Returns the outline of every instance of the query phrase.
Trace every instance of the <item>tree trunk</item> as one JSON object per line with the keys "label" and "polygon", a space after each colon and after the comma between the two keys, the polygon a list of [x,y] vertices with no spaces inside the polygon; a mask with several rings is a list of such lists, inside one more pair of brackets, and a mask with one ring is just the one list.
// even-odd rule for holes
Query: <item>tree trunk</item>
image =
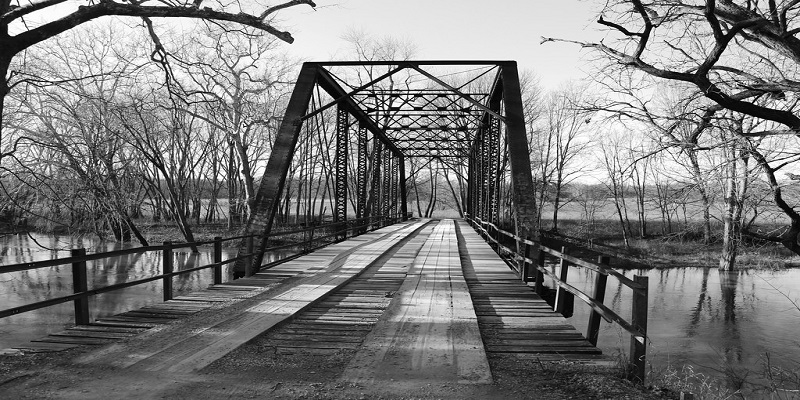
{"label": "tree trunk", "polygon": [[739,222],[735,217],[737,213],[736,210],[738,206],[737,185],[737,180],[738,176],[736,151],[733,144],[729,146],[725,145],[724,149],[728,163],[725,170],[725,189],[724,196],[725,208],[723,212],[723,219],[724,223],[722,251],[719,262],[719,270],[733,270],[735,266],[740,235]]}
{"label": "tree trunk", "polygon": [[[0,144],[3,143],[3,126],[4,106],[5,98],[9,92],[7,77],[10,64],[12,57],[11,53],[4,55],[0,55]],[[0,147],[0,163],[5,156],[3,147]],[[4,35],[8,32],[0,32],[0,35]]]}
{"label": "tree trunk", "polygon": [[234,226],[238,224],[239,221],[237,207],[237,175],[235,174],[236,166],[233,143],[229,141],[229,146],[228,169],[227,173],[228,187],[228,230],[233,230]]}
{"label": "tree trunk", "polygon": [[553,204],[554,209],[553,210],[553,217],[552,226],[551,230],[554,232],[558,232],[558,215],[560,206],[561,182],[557,180],[556,184],[554,197]]}
{"label": "tree trunk", "polygon": [[445,178],[452,195],[460,217],[463,218],[464,214],[460,200],[461,200],[461,198],[456,192],[450,180],[449,175],[445,174]]}
{"label": "tree trunk", "polygon": [[705,184],[705,180],[700,169],[699,162],[697,158],[697,154],[695,150],[690,150],[688,153],[692,169],[694,180],[701,198],[703,207],[703,240],[704,244],[710,244],[712,240],[711,221],[711,214],[710,210],[711,206],[711,202],[704,185]]}

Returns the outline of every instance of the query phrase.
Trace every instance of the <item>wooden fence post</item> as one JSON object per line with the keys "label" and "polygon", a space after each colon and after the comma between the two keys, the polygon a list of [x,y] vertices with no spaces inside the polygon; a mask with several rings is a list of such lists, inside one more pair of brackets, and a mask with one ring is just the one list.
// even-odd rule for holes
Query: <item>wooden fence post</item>
{"label": "wooden fence post", "polygon": [[[79,293],[88,291],[87,272],[87,266],[86,261],[77,261],[72,264],[73,292],[75,293]],[[75,325],[87,325],[90,323],[89,302],[88,296],[74,300],[74,309]],[[86,251],[83,247],[78,249],[71,249],[71,257],[83,257],[86,255]]]}
{"label": "wooden fence post", "polygon": [[[213,263],[218,264],[222,262],[222,238],[218,236],[214,238]],[[213,268],[213,281],[214,285],[222,283],[222,265],[218,265]]]}
{"label": "wooden fence post", "polygon": [[[173,262],[172,243],[167,241],[168,242],[162,242],[165,248],[162,252],[162,274],[171,274],[174,269]],[[163,279],[163,300],[168,301],[172,299],[173,295],[173,281],[172,276],[165,276]]]}
{"label": "wooden fence post", "polygon": [[[538,252],[536,275],[535,290],[538,295],[541,296],[544,294],[544,285],[543,283],[544,275],[542,271],[545,267],[545,255],[546,255],[545,251],[540,248]],[[541,244],[538,245],[541,246]]]}
{"label": "wooden fence post", "polygon": [[[554,310],[566,317],[572,316],[573,309],[574,297],[560,286],[558,286],[557,289],[555,305]],[[561,257],[560,262],[560,274],[559,278],[563,283],[567,283],[568,271],[569,263]],[[565,255],[569,254],[569,249],[566,247],[562,247],[561,252]]]}
{"label": "wooden fence post", "polygon": [[[590,314],[586,338],[593,346],[597,345],[601,320],[601,316],[597,311],[593,310]],[[602,304],[604,301],[607,280],[608,276],[602,273],[597,272],[596,274],[593,299],[597,302]],[[609,263],[609,257],[605,256],[598,256],[598,264],[603,267],[608,267]]]}
{"label": "wooden fence post", "polygon": [[640,330],[644,337],[631,336],[631,346],[630,350],[631,358],[631,369],[629,379],[643,383],[645,379],[647,332],[648,294],[648,277],[644,276],[634,275],[634,282],[645,287],[642,289],[637,289],[633,291],[631,325]]}
{"label": "wooden fence post", "polygon": [[253,236],[248,236],[246,240],[246,250],[247,254],[245,272],[245,277],[251,277],[255,272],[255,267],[253,264],[254,259],[253,255],[254,251],[254,240]]}
{"label": "wooden fence post", "polygon": [[[520,267],[522,282],[526,283],[531,281],[531,270],[536,268],[533,265],[527,262],[527,259],[530,258],[531,252],[531,246],[526,242],[524,242],[523,247],[524,250],[522,252],[523,258],[521,262],[521,269]],[[530,236],[526,239],[530,242]]]}

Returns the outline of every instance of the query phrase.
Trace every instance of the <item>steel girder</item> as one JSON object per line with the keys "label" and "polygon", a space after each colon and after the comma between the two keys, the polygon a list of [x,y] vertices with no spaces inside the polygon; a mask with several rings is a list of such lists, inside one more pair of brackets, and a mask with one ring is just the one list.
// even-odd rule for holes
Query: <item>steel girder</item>
{"label": "steel girder", "polygon": [[[336,105],[337,112],[336,157],[333,167],[336,180],[334,218],[343,222],[347,217],[347,157],[351,118],[359,124],[356,141],[355,206],[356,217],[387,215],[407,215],[405,158],[420,157],[467,159],[466,210],[472,215],[492,220],[498,220],[501,182],[509,174],[515,229],[523,235],[532,236],[536,233],[534,193],[518,73],[515,62],[507,61],[436,61],[332,62],[304,63],[282,122],[244,232],[262,234],[259,250],[263,250],[276,215],[302,125]],[[364,84],[352,84],[345,78],[340,77],[338,68],[369,68],[386,66],[386,72]],[[468,68],[466,72],[479,70],[479,74],[457,84],[434,73],[433,69],[444,66]],[[330,96],[327,105],[321,101],[311,113],[307,112],[315,88],[320,88]],[[428,86],[413,86],[414,79],[403,80],[405,86],[395,84],[400,73],[408,73],[428,80]],[[496,70],[495,78],[488,90],[477,90],[470,84]],[[506,171],[502,161],[506,151],[509,163]],[[259,266],[261,256],[257,254],[252,263]]]}

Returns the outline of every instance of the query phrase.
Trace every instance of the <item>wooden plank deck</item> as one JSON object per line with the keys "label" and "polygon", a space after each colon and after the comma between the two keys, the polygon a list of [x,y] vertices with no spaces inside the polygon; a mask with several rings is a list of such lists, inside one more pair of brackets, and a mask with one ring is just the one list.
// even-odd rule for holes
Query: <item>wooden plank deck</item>
{"label": "wooden plank deck", "polygon": [[355,351],[379,320],[405,280],[408,270],[433,229],[426,227],[386,254],[380,260],[352,281],[312,307],[300,313],[291,321],[267,333],[258,346],[275,349],[275,354],[284,358],[295,355],[306,358],[312,355],[329,355],[348,349]]}
{"label": "wooden plank deck", "polygon": [[610,365],[611,360],[588,342],[563,316],[556,312],[516,275],[483,239],[464,221],[458,221],[459,248],[465,277],[467,281],[488,356],[511,356],[519,358],[532,358],[544,361],[557,361],[566,360],[595,365]]}
{"label": "wooden plank deck", "polygon": [[454,224],[452,220],[444,220],[438,224],[417,256],[397,294],[381,319],[366,339],[343,375],[342,380],[369,385],[379,381],[383,384],[393,381],[450,382],[483,384],[492,383],[491,373],[479,332],[477,318],[471,305],[469,291],[462,273]]}

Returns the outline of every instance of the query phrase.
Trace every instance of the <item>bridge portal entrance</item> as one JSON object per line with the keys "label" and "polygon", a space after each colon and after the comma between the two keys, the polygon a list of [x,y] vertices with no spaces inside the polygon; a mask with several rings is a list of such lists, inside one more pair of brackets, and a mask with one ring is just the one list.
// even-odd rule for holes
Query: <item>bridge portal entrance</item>
{"label": "bridge portal entrance", "polygon": [[[288,200],[290,190],[323,190],[331,194],[327,198],[333,222],[363,227],[381,221],[406,219],[408,215],[409,160],[423,160],[413,164],[422,168],[432,160],[446,166],[447,173],[459,181],[460,213],[515,230],[523,237],[535,235],[535,202],[520,84],[516,61],[364,61],[308,62],[303,65],[272,147],[266,170],[243,233],[263,235],[255,250],[243,242],[238,253],[262,253],[277,217],[301,208]],[[304,181],[292,183],[291,176],[305,170]],[[251,266],[261,266],[261,257],[253,257]],[[299,203],[303,198],[302,193],[296,192]]]}

